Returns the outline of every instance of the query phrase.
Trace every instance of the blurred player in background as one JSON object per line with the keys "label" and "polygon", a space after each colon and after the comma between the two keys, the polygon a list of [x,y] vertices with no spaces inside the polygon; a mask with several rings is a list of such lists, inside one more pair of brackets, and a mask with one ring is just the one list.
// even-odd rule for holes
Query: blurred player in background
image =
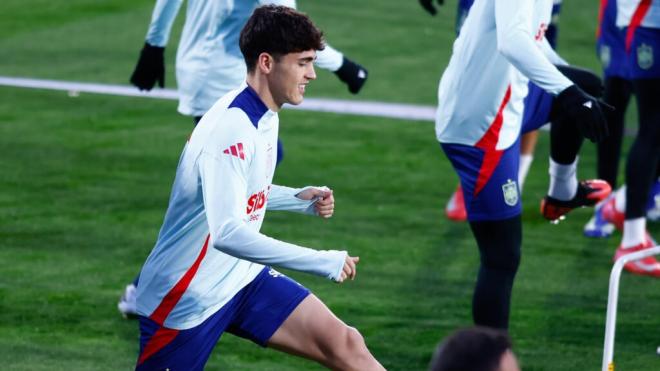
{"label": "blurred player in background", "polygon": [[322,34],[306,16],[289,7],[271,5],[257,8],[240,33],[240,46],[248,70],[247,81],[221,98],[203,117],[194,130],[181,155],[167,212],[155,246],[142,268],[137,295],[137,306],[140,324],[140,352],[136,370],[202,370],[221,335],[227,332],[265,346],[313,360],[331,369],[352,370],[384,370],[368,350],[359,332],[341,321],[315,296],[304,287],[268,266],[275,265],[324,277],[340,283],[355,277],[358,258],[349,256],[346,251],[318,251],[273,239],[259,233],[267,208],[311,213],[330,218],[334,210],[334,200],[331,189],[312,187],[294,189],[272,184],[276,161],[275,154],[279,123],[278,112],[284,104],[301,104],[308,83],[316,78],[313,63],[317,51],[323,48]]}
{"label": "blurred player in background", "polygon": [[[524,134],[521,138],[520,149],[521,147],[518,178],[518,184],[521,191],[530,168],[533,161],[534,153],[538,137],[538,132],[534,130]],[[445,208],[445,214],[448,219],[455,221],[463,221],[467,220],[467,214],[464,201],[463,191],[459,183],[456,190],[449,199]],[[546,31],[546,38],[554,50],[556,46],[559,22],[559,16],[561,8],[561,0],[554,0],[553,4],[551,21]],[[470,8],[473,4],[475,0],[459,0],[457,8],[455,27],[456,34],[460,35],[460,30],[466,18]],[[419,0],[423,7],[434,16],[437,12],[431,0]],[[438,2],[441,6],[444,0],[439,0]]]}
{"label": "blurred player in background", "polygon": [[[616,27],[623,29],[626,73],[632,84],[632,89],[637,101],[639,124],[639,130],[629,152],[626,167],[626,188],[603,206],[603,217],[624,230],[622,240],[614,256],[615,260],[624,255],[652,247],[656,244],[646,229],[646,214],[648,198],[656,181],[660,157],[660,0],[617,0]],[[638,274],[660,277],[660,264],[654,256],[624,265],[626,270]]]}
{"label": "blurred player in background", "polygon": [[[616,25],[617,13],[617,0],[601,0],[597,33],[597,52],[603,68],[603,72],[605,89],[603,98],[605,102],[615,107],[614,111],[606,113],[610,132],[610,136],[597,145],[598,162],[597,169],[599,178],[607,181],[614,188],[618,185],[617,181],[619,169],[619,162],[623,140],[625,112],[629,103],[633,89],[629,74],[629,70],[626,65],[627,57],[625,46],[626,30]],[[594,214],[584,228],[584,234],[589,237],[602,238],[609,237],[615,229],[615,225],[606,220],[603,211],[606,203],[612,203],[607,207],[612,207],[616,205],[622,214],[625,209],[625,187],[618,191],[620,202],[616,203],[613,199],[614,195],[595,206]],[[647,204],[647,216],[652,220],[660,220],[660,183],[656,180]]]}
{"label": "blurred player in background", "polygon": [[[296,0],[215,0],[187,0],[186,19],[177,51],[176,70],[178,90],[180,97],[178,111],[184,115],[193,116],[196,123],[206,111],[222,96],[239,85],[244,81],[246,74],[245,66],[238,46],[238,34],[255,7],[261,4],[275,4],[296,8]],[[130,81],[141,90],[150,90],[157,84],[164,88],[164,52],[176,15],[184,0],[157,0],[147,34],[145,43]],[[334,72],[341,80],[345,82],[352,93],[358,93],[367,79],[367,70],[353,62],[331,47],[327,46],[325,50],[319,52],[316,63],[320,67]]]}
{"label": "blurred player in background", "polygon": [[[246,69],[238,43],[239,32],[255,8],[261,4],[274,4],[296,8],[296,0],[187,0],[186,19],[177,51],[176,72],[179,97],[178,111],[185,115],[192,116],[195,124],[220,97],[239,86],[246,78]],[[164,87],[165,66],[164,61],[164,52],[175,18],[184,0],[158,0],[154,8],[145,43],[130,81],[141,90],[151,90],[157,82],[160,87]],[[319,52],[315,62],[317,66],[334,72],[340,80],[347,84],[349,91],[355,94],[359,92],[366,81],[368,74],[366,69],[345,57],[342,53],[326,45],[325,49]],[[135,289],[138,278],[126,286],[117,307],[124,316],[135,315]],[[277,153],[278,165],[283,157],[283,145],[278,140]]]}
{"label": "blurred player in background", "polygon": [[584,86],[594,86],[592,93],[600,93],[600,80],[588,72],[564,66],[561,73],[556,66],[566,64],[552,49],[544,36],[551,17],[552,0],[483,0],[474,3],[453,46],[453,54],[440,82],[438,94],[439,105],[436,118],[436,136],[459,176],[464,193],[468,219],[480,251],[481,263],[473,298],[473,317],[476,324],[504,329],[508,328],[511,291],[520,260],[522,237],[520,191],[517,183],[520,153],[520,135],[551,121],[550,186],[542,204],[542,213],[547,219],[556,220],[577,207],[592,205],[606,197],[610,191],[609,185],[602,181],[577,181],[577,155],[584,137],[596,142],[607,136],[607,125],[601,109],[601,102],[585,92],[572,81],[584,80]]}

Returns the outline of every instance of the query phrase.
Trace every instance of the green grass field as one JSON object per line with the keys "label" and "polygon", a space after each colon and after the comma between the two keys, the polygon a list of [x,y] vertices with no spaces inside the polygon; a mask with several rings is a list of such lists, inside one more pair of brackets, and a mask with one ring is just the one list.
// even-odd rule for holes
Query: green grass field
{"label": "green grass field", "polygon": [[[121,319],[115,304],[125,284],[132,280],[153,245],[165,211],[178,157],[191,128],[190,119],[176,113],[176,102],[85,94],[75,98],[59,92],[0,87],[0,365],[6,370],[131,370],[137,357],[137,322]],[[269,213],[262,231],[270,236],[316,248],[349,250],[362,258],[357,280],[340,286],[319,278],[287,272],[318,294],[340,318],[361,330],[373,354],[390,370],[424,370],[438,341],[454,329],[471,324],[470,302],[478,261],[477,250],[468,226],[445,221],[442,210],[458,179],[435,141],[432,123],[283,110],[281,132],[287,155],[276,176],[276,183],[289,185],[326,184],[334,188],[338,209],[331,221],[277,212]],[[577,210],[559,225],[548,224],[538,214],[538,204],[547,187],[548,135],[542,134],[524,194],[524,252],[513,295],[511,333],[524,370],[595,370],[600,368],[610,263],[620,235],[608,240],[588,240],[580,234],[591,210]],[[142,44],[153,0],[66,1],[4,0],[0,17],[0,75],[121,84],[126,84]],[[300,1],[298,5],[323,27],[331,44],[370,68],[370,80],[360,96],[352,98],[330,73],[320,71],[318,80],[308,88],[310,96],[427,104],[435,104],[438,78],[447,62],[453,36],[455,1],[449,1],[436,19],[426,15],[415,1]],[[657,280],[623,274],[615,355],[618,370],[658,370],[660,361],[654,350],[660,343],[660,292]],[[207,366],[207,370],[294,370],[321,369],[313,363],[259,347],[230,335],[223,337]],[[570,61],[598,70],[592,45],[598,4],[565,0],[559,51]],[[583,178],[595,176],[594,147],[585,142],[579,172]],[[173,63],[177,34],[168,45],[168,87],[174,87]],[[659,225],[650,224],[651,231],[659,236]]]}

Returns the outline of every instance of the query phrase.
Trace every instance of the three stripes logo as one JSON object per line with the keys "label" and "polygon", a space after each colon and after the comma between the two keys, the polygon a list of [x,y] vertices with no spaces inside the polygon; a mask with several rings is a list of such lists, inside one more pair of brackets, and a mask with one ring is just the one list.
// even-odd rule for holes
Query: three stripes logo
{"label": "three stripes logo", "polygon": [[237,157],[244,161],[245,158],[244,151],[242,143],[238,143],[236,144],[231,146],[223,151],[224,154],[229,154],[229,155]]}

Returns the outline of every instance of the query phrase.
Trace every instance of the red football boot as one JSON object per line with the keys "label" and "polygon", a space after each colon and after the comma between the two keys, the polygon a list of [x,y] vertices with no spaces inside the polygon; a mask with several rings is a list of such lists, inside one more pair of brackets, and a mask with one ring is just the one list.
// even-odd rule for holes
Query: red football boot
{"label": "red football boot", "polygon": [[549,196],[544,197],[541,203],[541,213],[547,220],[555,221],[563,219],[564,215],[576,208],[587,206],[592,206],[609,196],[611,189],[610,185],[606,181],[600,180],[587,180],[579,182],[577,192],[573,199],[566,201],[559,200]]}
{"label": "red football boot", "polygon": [[[624,265],[624,269],[634,274],[651,276],[660,278],[660,263],[656,260],[655,256],[650,256],[645,258],[629,262]],[[622,245],[618,247],[614,256],[614,263],[622,256],[653,247],[655,244],[648,234],[644,242],[632,247],[623,249]]]}

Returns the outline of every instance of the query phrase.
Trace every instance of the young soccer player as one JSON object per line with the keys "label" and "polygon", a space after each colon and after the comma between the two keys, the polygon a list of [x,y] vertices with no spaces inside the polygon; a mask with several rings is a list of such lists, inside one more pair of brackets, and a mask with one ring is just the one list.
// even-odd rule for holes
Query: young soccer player
{"label": "young soccer player", "polygon": [[[638,107],[639,127],[637,135],[629,152],[626,167],[625,215],[617,215],[615,205],[616,199],[612,199],[604,208],[605,218],[623,227],[623,238],[614,256],[615,260],[624,255],[651,247],[656,244],[646,230],[646,205],[653,185],[657,178],[657,172],[660,160],[660,106],[657,101],[660,96],[660,56],[660,1],[630,0],[617,0],[616,26],[624,30],[627,73],[631,81]],[[633,273],[660,277],[660,264],[653,256],[639,261],[626,264],[624,268]]]}
{"label": "young soccer player", "polygon": [[307,85],[316,78],[313,65],[316,51],[323,48],[321,33],[306,16],[290,8],[272,5],[257,8],[241,32],[240,45],[248,71],[247,82],[221,98],[198,123],[184,149],[179,162],[168,209],[156,245],[143,266],[137,291],[137,307],[140,325],[140,353],[137,363],[137,370],[202,370],[220,335],[226,332],[248,339],[258,344],[311,359],[329,368],[345,370],[383,370],[381,366],[370,353],[358,331],[342,322],[315,296],[304,287],[268,266],[273,265],[310,273],[339,282],[355,278],[359,258],[350,256],[344,251],[318,251],[270,238],[259,232],[267,208],[315,213],[323,217],[333,216],[334,200],[331,189],[313,187],[294,189],[272,184],[279,122],[277,113],[285,103],[298,104],[302,102]]}
{"label": "young soccer player", "polygon": [[[243,0],[239,1],[187,0],[186,19],[177,51],[176,70],[179,98],[178,112],[192,117],[195,125],[219,98],[237,87],[245,80],[246,70],[238,43],[240,30],[256,7],[261,4],[270,4],[296,7],[296,0]],[[183,2],[182,0],[157,0],[154,8],[145,43],[134,71],[130,78],[131,83],[140,89],[149,91],[158,83],[160,87],[164,87],[164,76],[165,70],[164,51],[177,14]],[[346,84],[351,93],[356,94],[361,90],[368,77],[368,70],[342,55],[344,54],[327,45],[319,52],[315,61],[316,66],[334,72],[340,80]],[[118,304],[118,310],[125,316],[133,316],[135,312],[135,295],[138,278],[126,286]],[[284,150],[281,140],[278,140],[277,153],[278,165],[283,158]]]}
{"label": "young soccer player", "polygon": [[[468,220],[480,251],[481,263],[473,298],[473,317],[476,324],[500,328],[508,328],[511,291],[520,260],[522,236],[518,179],[519,139],[521,134],[552,121],[551,136],[550,182],[548,193],[542,203],[542,213],[547,219],[557,220],[574,208],[594,204],[609,195],[610,187],[603,181],[578,181],[576,177],[577,155],[584,137],[597,142],[607,135],[607,127],[599,101],[581,89],[555,66],[563,61],[553,51],[544,36],[551,17],[552,0],[483,0],[474,3],[454,44],[452,57],[442,77],[439,88],[439,106],[436,118],[436,136],[459,176],[464,194]],[[582,75],[579,71],[567,71],[566,75]],[[536,86],[528,92],[529,80]]]}
{"label": "young soccer player", "polygon": [[[601,0],[600,5],[596,49],[603,68],[604,87],[605,85],[603,100],[614,107],[614,111],[606,113],[610,135],[602,141],[597,144],[597,173],[600,178],[608,182],[612,187],[616,189],[619,169],[619,162],[624,131],[624,123],[625,113],[632,94],[632,85],[628,76],[628,70],[625,65],[626,57],[624,43],[625,35],[622,29],[616,27],[616,16],[617,0]],[[589,237],[603,238],[608,237],[613,233],[615,226],[604,219],[602,212],[606,199],[595,207],[593,216],[584,227],[584,234]]]}
{"label": "young soccer player", "polygon": [[[538,133],[535,129],[527,132],[521,136],[519,168],[518,175],[518,186],[521,191],[529,170],[531,166],[538,137]],[[460,222],[467,220],[467,212],[465,206],[463,191],[459,184],[445,206],[445,215],[450,220]],[[559,22],[559,15],[561,8],[561,0],[554,0],[553,3],[551,21],[547,28],[545,36],[552,48],[556,47]],[[457,11],[455,25],[456,35],[460,35],[460,30],[475,0],[459,0],[457,7]],[[431,14],[435,15],[437,11],[431,0],[420,0],[421,5]],[[595,76],[585,76],[586,70],[577,78],[594,80]],[[530,82],[530,91],[541,90]],[[528,109],[526,113],[529,117],[538,116]],[[565,65],[565,61],[558,61],[560,64]],[[444,1],[438,0],[439,4],[442,5]],[[579,85],[579,81],[574,81]]]}
{"label": "young soccer player", "polygon": [[[178,109],[184,115],[193,116],[196,123],[220,97],[239,86],[245,79],[246,71],[238,44],[239,32],[255,8],[260,5],[271,4],[296,7],[296,0],[232,0],[220,2],[209,0],[187,0],[186,18],[177,52],[176,74],[180,98]],[[143,90],[151,90],[157,82],[160,87],[164,87],[164,52],[175,18],[184,0],[157,0],[154,8],[145,43],[134,71],[130,79],[132,84]],[[367,79],[367,70],[358,64],[345,57],[342,53],[326,45],[326,48],[318,53],[317,66],[333,72],[344,82],[352,93],[358,93]]]}

